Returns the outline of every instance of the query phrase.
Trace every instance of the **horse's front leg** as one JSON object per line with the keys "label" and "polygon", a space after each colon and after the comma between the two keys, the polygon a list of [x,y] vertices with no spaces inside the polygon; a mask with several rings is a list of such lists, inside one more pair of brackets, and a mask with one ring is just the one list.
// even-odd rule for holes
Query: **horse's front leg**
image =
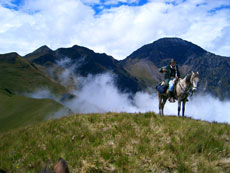
{"label": "horse's front leg", "polygon": [[183,101],[182,106],[182,115],[184,118],[185,108],[186,101]]}
{"label": "horse's front leg", "polygon": [[181,100],[179,98],[178,100],[178,116],[180,116],[181,104]]}
{"label": "horse's front leg", "polygon": [[164,117],[164,107],[167,100],[167,98],[163,98],[162,103],[162,114]]}

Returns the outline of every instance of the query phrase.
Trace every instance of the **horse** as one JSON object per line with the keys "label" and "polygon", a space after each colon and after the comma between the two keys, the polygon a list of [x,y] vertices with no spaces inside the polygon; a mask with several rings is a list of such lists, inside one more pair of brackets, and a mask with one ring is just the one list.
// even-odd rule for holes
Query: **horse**
{"label": "horse", "polygon": [[[182,115],[184,118],[185,109],[185,105],[188,100],[187,98],[188,98],[190,91],[191,88],[192,90],[192,94],[196,89],[197,91],[197,85],[199,81],[199,74],[198,72],[194,73],[194,72],[189,73],[191,74],[186,75],[183,79],[179,78],[175,86],[175,97],[178,101],[178,116],[180,116],[181,106],[181,101],[182,103]],[[165,93],[161,93],[158,91],[159,110],[159,114],[162,116],[164,115],[164,111],[163,110],[166,102],[169,97],[169,92],[168,89]]]}

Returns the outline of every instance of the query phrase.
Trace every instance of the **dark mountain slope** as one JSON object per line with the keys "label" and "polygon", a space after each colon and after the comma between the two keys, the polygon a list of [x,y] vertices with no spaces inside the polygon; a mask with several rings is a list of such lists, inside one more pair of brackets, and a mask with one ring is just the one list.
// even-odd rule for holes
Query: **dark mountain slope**
{"label": "dark mountain slope", "polygon": [[70,48],[61,48],[53,51],[46,46],[40,48],[32,53],[24,57],[29,59],[31,63],[41,67],[44,71],[48,72],[50,67],[54,67],[60,71],[60,65],[58,62],[68,57],[71,61],[67,63],[64,68],[68,68],[74,64],[75,66],[73,70],[75,74],[83,76],[93,75],[108,72],[112,72],[117,75],[116,82],[115,82],[121,91],[130,91],[134,93],[137,91],[152,88],[163,79],[163,75],[158,72],[158,68],[168,64],[171,58],[176,59],[182,73],[182,78],[188,73],[192,71],[199,71],[201,80],[200,83],[200,91],[210,93],[221,98],[222,99],[230,97],[230,86],[229,82],[230,70],[229,65],[230,58],[215,55],[190,42],[177,38],[163,38],[144,46],[134,52],[124,60],[120,61],[115,60],[113,57],[103,54],[96,53],[88,48],[82,47],[76,45]]}
{"label": "dark mountain slope", "polygon": [[215,94],[213,95],[218,96],[221,98],[230,98],[230,58],[226,57],[218,56],[211,53],[206,53],[206,54],[200,57],[187,59],[189,60],[184,64],[190,67],[189,70],[199,71],[201,80],[200,83],[200,90],[210,93]]}
{"label": "dark mountain slope", "polygon": [[25,56],[30,60],[32,60],[37,58],[46,54],[52,53],[53,51],[47,46],[45,45],[43,46],[31,53]]}
{"label": "dark mountain slope", "polygon": [[149,60],[155,64],[158,68],[159,67],[166,64],[169,59],[173,58],[180,64],[184,64],[188,57],[198,57],[203,55],[207,52],[206,51],[198,46],[190,42],[183,40],[179,38],[162,38],[150,44],[146,45],[145,45],[132,53],[131,55],[126,58],[126,60],[133,59],[145,59]]}
{"label": "dark mountain slope", "polygon": [[[61,48],[54,51],[48,51],[45,53],[43,52],[44,46],[40,48],[32,53],[25,56],[25,58],[29,59],[31,63],[37,64],[46,68],[48,72],[50,67],[56,67],[61,65],[57,62],[67,58],[71,61],[67,63],[64,68],[70,68],[74,63],[74,68],[73,70],[75,74],[87,77],[90,74],[94,75],[103,73],[108,72],[113,72],[116,76],[116,80],[115,82],[121,91],[135,92],[140,90],[137,80],[128,73],[113,57],[105,54],[96,53],[88,48],[82,47],[76,45],[70,48]],[[41,52],[41,55],[37,54],[37,52]]]}

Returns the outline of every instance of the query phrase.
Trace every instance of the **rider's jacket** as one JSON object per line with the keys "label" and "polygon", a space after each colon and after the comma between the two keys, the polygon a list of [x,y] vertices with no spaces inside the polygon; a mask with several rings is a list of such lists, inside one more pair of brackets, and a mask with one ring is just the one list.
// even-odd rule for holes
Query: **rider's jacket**
{"label": "rider's jacket", "polygon": [[159,73],[160,72],[162,73],[164,68],[165,71],[166,69],[165,76],[165,84],[166,84],[168,85],[171,78],[175,78],[176,77],[180,78],[180,72],[177,65],[174,67],[173,67],[170,65],[162,67],[159,69]]}

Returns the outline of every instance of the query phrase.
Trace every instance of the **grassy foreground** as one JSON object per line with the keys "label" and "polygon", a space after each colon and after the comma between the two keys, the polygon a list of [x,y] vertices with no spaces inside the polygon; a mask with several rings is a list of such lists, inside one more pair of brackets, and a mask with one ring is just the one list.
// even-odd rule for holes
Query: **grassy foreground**
{"label": "grassy foreground", "polygon": [[0,134],[0,168],[10,172],[36,172],[46,165],[52,168],[59,157],[64,158],[69,165],[71,172],[230,172],[230,126],[226,124],[209,123],[185,118],[185,119],[174,117],[161,117],[152,113],[139,114],[117,113],[76,115],[62,118],[41,123],[35,126],[10,131],[6,133]]}

